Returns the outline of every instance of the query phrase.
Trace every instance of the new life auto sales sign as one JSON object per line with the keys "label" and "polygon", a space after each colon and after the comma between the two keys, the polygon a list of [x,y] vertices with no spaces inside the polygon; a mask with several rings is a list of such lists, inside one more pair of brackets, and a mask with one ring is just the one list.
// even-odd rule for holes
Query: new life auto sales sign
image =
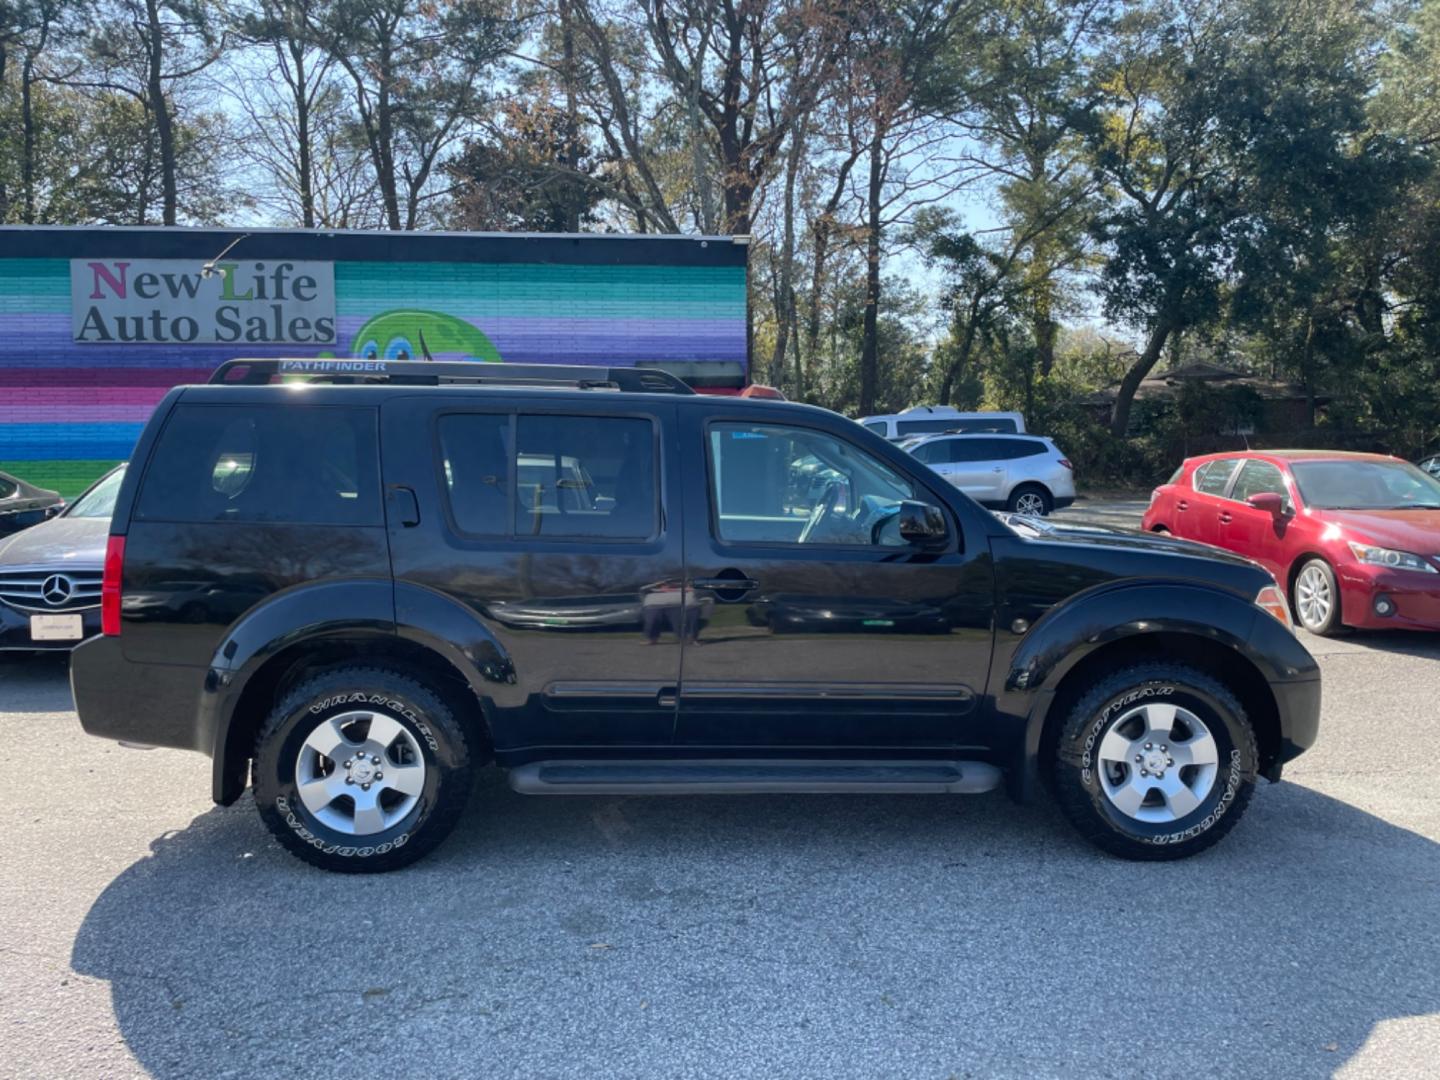
{"label": "new life auto sales sign", "polygon": [[335,293],[333,263],[302,261],[235,261],[218,263],[210,276],[203,275],[201,260],[113,259],[75,259],[70,264],[73,335],[75,342],[92,344],[167,343],[329,344],[335,342]]}

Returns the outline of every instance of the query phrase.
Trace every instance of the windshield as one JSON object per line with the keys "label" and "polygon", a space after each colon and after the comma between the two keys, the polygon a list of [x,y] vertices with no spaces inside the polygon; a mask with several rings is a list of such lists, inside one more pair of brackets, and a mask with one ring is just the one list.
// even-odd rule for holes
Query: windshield
{"label": "windshield", "polygon": [[73,518],[100,518],[107,519],[111,517],[124,473],[124,469],[120,468],[96,483],[72,504],[65,516]]}
{"label": "windshield", "polygon": [[1353,461],[1297,461],[1291,466],[1304,503],[1311,508],[1324,509],[1382,510],[1440,509],[1440,482],[1410,464],[1397,461]]}

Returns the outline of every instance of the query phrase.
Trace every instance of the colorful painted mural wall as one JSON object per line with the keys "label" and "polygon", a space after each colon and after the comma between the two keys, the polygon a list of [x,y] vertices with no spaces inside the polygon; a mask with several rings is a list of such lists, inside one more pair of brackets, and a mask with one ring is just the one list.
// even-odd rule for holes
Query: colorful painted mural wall
{"label": "colorful painted mural wall", "polygon": [[200,273],[239,234],[212,230],[156,229],[0,229],[0,469],[72,495],[129,452],[155,403],[175,384],[204,381],[221,361],[241,356],[373,356],[629,366],[644,362],[716,362],[732,367],[747,360],[745,247],[726,238],[560,237],[435,234],[322,234],[270,231],[247,236],[217,265],[224,273]]}

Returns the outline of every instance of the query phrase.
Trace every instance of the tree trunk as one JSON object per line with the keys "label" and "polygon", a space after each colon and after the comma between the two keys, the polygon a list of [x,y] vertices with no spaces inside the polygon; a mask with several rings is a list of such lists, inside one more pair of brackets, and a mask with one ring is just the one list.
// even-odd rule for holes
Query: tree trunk
{"label": "tree trunk", "polygon": [[881,290],[880,259],[881,235],[881,203],[883,192],[883,156],[885,128],[878,118],[869,149],[869,172],[867,190],[866,286],[860,370],[859,412],[863,416],[874,412],[878,389],[878,307]]}
{"label": "tree trunk", "polygon": [[[573,23],[569,0],[559,0],[558,11],[561,28],[562,58],[562,77],[566,102],[564,145],[562,152],[562,164],[570,169],[579,170],[579,127],[575,69],[576,56]],[[577,234],[580,230],[580,210],[577,202],[572,199],[566,211],[565,230]]]}
{"label": "tree trunk", "polygon": [[977,331],[979,305],[978,300],[973,299],[968,312],[964,331],[959,348],[951,363],[947,366],[943,377],[939,395],[939,404],[947,406],[951,404],[955,381],[968,363]]}
{"label": "tree trunk", "polygon": [[1131,409],[1135,395],[1141,382],[1157,363],[1174,328],[1172,321],[1163,315],[1151,332],[1144,351],[1123,376],[1112,411],[1110,423],[1110,431],[1113,437],[1122,439],[1127,436]]}
{"label": "tree trunk", "polygon": [[172,114],[165,90],[163,74],[164,44],[163,29],[157,0],[146,0],[148,61],[147,80],[147,95],[156,127],[162,179],[162,223],[170,227],[178,223],[178,193],[175,137]]}
{"label": "tree trunk", "polygon": [[795,190],[796,180],[804,150],[806,125],[802,122],[794,130],[786,166],[782,211],[783,221],[781,250],[777,254],[780,266],[775,308],[777,327],[776,339],[770,365],[770,381],[779,386],[785,369],[785,358],[790,336],[791,322],[789,307],[793,302],[793,288],[795,245]]}
{"label": "tree trunk", "polygon": [[295,72],[294,88],[297,128],[297,175],[302,214],[302,223],[305,228],[314,228],[316,223],[309,101],[304,45],[292,38],[289,45]]}
{"label": "tree trunk", "polygon": [[[32,90],[33,82],[33,56],[27,53],[22,64],[21,75],[21,103],[23,136],[22,157],[22,221],[27,224],[35,224],[35,168],[36,132],[33,111]],[[0,207],[0,222],[4,221],[3,207]]]}
{"label": "tree trunk", "polygon": [[393,132],[393,120],[389,89],[392,76],[391,52],[388,43],[381,49],[379,78],[380,84],[377,97],[375,151],[379,183],[388,227],[392,230],[398,231],[402,229],[402,224],[394,157]]}
{"label": "tree trunk", "polygon": [[1058,327],[1052,316],[1052,304],[1048,289],[1044,286],[1037,295],[1032,327],[1036,346],[1036,366],[1041,376],[1048,378],[1053,368]]}

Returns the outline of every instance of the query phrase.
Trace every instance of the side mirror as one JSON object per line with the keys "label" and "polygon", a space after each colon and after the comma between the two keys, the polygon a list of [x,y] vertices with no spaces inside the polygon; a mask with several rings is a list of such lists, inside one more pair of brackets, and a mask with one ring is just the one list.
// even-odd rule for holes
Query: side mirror
{"label": "side mirror", "polygon": [[1256,508],[1269,513],[1276,517],[1284,516],[1286,511],[1284,498],[1276,492],[1261,492],[1250,496],[1247,500],[1248,504]]}
{"label": "side mirror", "polygon": [[922,502],[906,500],[899,504],[899,534],[906,542],[920,546],[932,546],[947,539],[948,531],[943,513],[936,507]]}

